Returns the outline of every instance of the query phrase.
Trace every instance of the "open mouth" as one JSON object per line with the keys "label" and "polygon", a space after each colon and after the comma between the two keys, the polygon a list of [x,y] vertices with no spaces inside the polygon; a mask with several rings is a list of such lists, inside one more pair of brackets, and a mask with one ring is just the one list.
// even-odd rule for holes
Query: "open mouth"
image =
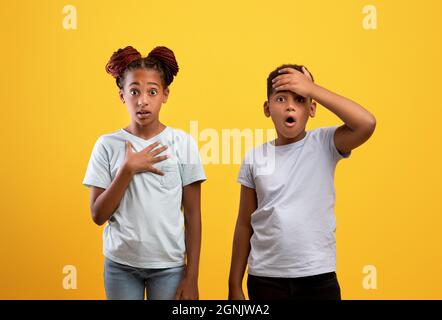
{"label": "open mouth", "polygon": [[296,120],[294,117],[290,116],[286,118],[285,122],[286,124],[291,126],[295,124]]}
{"label": "open mouth", "polygon": [[151,112],[142,110],[143,111],[140,111],[136,112],[137,116],[140,118],[145,118],[151,115]]}

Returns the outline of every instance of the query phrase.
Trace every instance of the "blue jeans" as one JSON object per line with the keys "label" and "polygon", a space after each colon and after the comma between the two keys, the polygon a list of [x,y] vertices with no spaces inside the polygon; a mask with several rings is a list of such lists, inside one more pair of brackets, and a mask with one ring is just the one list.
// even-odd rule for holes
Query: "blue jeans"
{"label": "blue jeans", "polygon": [[149,269],[137,268],[117,263],[105,257],[104,270],[104,277],[106,296],[108,300],[144,300],[146,290],[147,292],[147,299],[152,300],[174,300],[177,288],[184,276],[184,266],[159,269]]}

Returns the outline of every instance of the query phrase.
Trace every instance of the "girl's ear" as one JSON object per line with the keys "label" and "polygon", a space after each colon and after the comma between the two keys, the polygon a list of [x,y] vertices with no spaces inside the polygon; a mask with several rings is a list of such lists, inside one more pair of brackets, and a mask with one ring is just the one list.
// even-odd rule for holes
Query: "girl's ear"
{"label": "girl's ear", "polygon": [[266,117],[270,117],[270,114],[269,105],[268,101],[265,101],[263,106],[264,108],[264,113]]}
{"label": "girl's ear", "polygon": [[123,91],[121,88],[119,91],[119,95],[120,99],[123,103],[125,103],[123,95]]}
{"label": "girl's ear", "polygon": [[316,106],[317,106],[315,101],[313,100],[311,100],[311,102],[309,110],[309,114],[312,119],[315,115],[316,111]]}
{"label": "girl's ear", "polygon": [[163,93],[164,92],[163,104],[164,103],[166,103],[169,95],[169,88],[165,88],[167,89],[164,89]]}

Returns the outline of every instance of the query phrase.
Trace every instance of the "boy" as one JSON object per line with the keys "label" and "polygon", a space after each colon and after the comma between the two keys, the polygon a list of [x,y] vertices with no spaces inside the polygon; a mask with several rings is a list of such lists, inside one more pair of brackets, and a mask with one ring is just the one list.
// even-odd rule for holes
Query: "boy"
{"label": "boy", "polygon": [[[313,78],[304,66],[294,65],[283,65],[271,72],[267,80],[267,100],[264,105],[264,115],[272,118],[277,134],[277,139],[261,146],[246,155],[238,177],[241,188],[239,212],[234,237],[229,283],[229,299],[244,299],[242,280],[248,259],[248,292],[250,300],[276,299],[320,299],[341,300],[340,288],[336,275],[335,223],[334,208],[335,198],[334,173],[337,162],[350,156],[352,150],[364,143],[373,134],[376,124],[375,117],[361,106],[314,83]],[[335,114],[345,123],[341,126],[321,128],[306,132],[305,128],[309,117],[315,117],[316,101]],[[257,164],[274,161],[273,171],[262,174]],[[265,156],[264,148],[274,150]]]}

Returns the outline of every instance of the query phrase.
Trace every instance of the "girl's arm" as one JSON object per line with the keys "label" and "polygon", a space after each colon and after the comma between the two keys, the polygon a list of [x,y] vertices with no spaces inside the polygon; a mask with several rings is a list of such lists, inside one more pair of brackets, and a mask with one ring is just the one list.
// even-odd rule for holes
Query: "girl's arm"
{"label": "girl's arm", "polygon": [[132,179],[134,174],[127,167],[123,165],[109,187],[110,188],[105,189],[97,187],[91,187],[91,197],[90,203],[92,218],[95,223],[100,226],[104,224],[114,212],[118,206],[122,198],[127,187]]}
{"label": "girl's arm", "polygon": [[186,264],[185,275],[178,287],[176,293],[176,300],[196,300],[199,298],[198,287],[198,279],[199,263],[201,243],[201,209],[200,205],[201,199],[201,184],[199,181],[183,187],[183,198],[182,202],[185,220],[185,234],[186,256],[187,260]]}
{"label": "girl's arm", "polygon": [[229,300],[243,300],[245,299],[242,287],[243,276],[247,265],[247,260],[250,250],[250,239],[253,233],[253,230],[251,226],[251,215],[257,208],[256,190],[242,185],[241,188],[239,212],[234,235],[231,265],[229,279]]}
{"label": "girl's arm", "polygon": [[96,187],[91,187],[91,193],[90,208],[93,221],[98,225],[104,224],[114,212],[118,206],[131,180],[136,173],[148,171],[157,174],[163,175],[164,173],[154,167],[153,164],[167,159],[167,156],[155,156],[167,149],[167,146],[163,146],[153,150],[153,149],[160,144],[157,142],[148,146],[139,152],[133,152],[131,144],[127,141],[126,146],[126,154],[124,162],[122,165],[115,178],[107,189]]}

